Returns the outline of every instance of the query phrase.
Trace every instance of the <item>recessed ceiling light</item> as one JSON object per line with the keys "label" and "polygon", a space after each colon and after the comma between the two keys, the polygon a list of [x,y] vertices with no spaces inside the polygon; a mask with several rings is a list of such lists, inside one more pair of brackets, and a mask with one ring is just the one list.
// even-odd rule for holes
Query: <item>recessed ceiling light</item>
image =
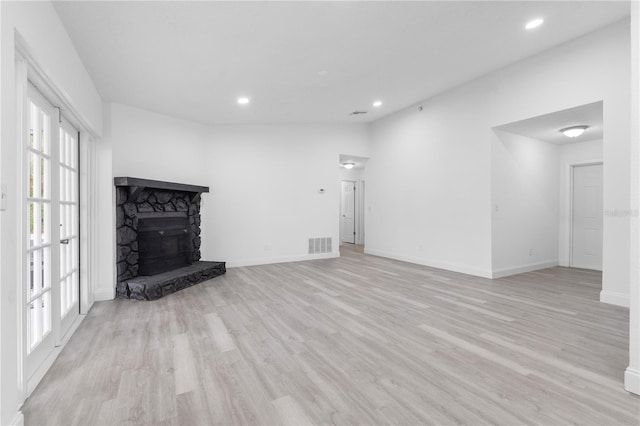
{"label": "recessed ceiling light", "polygon": [[579,125],[581,126],[574,126],[562,129],[559,131],[562,133],[566,136],[572,138],[578,137],[584,133],[588,127],[589,126],[583,125]]}
{"label": "recessed ceiling light", "polygon": [[379,101],[375,101],[373,104],[374,107],[378,107],[382,106],[382,102],[378,100]]}
{"label": "recessed ceiling light", "polygon": [[538,18],[528,22],[525,27],[528,30],[530,30],[538,27],[544,23],[544,20],[540,18]]}
{"label": "recessed ceiling light", "polygon": [[237,103],[240,104],[244,105],[249,103],[250,101],[250,99],[246,97],[241,97],[237,99]]}

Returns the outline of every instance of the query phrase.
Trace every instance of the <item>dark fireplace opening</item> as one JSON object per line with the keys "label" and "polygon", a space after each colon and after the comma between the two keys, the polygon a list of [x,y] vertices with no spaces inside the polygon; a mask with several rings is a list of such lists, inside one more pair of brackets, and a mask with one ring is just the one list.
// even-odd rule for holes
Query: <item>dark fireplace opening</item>
{"label": "dark fireplace opening", "polygon": [[191,227],[186,213],[155,212],[155,213],[140,214],[138,218],[139,275],[148,276],[158,274],[192,264],[192,254],[193,250],[192,243]]}

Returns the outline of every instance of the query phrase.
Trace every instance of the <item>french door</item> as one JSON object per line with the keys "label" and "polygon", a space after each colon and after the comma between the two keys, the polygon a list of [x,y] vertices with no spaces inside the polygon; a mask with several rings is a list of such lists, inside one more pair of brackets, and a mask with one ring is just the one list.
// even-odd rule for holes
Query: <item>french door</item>
{"label": "french door", "polygon": [[38,370],[60,342],[79,315],[79,212],[78,163],[78,131],[62,119],[58,111],[29,83],[27,94],[26,113],[25,180],[25,251],[23,257],[26,319],[27,365],[27,380]]}

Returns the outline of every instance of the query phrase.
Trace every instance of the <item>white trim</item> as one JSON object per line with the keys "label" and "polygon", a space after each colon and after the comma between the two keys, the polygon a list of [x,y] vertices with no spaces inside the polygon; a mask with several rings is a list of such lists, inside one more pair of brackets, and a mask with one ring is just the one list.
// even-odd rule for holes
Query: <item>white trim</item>
{"label": "white trim", "polygon": [[64,113],[67,119],[70,119],[72,124],[81,131],[87,132],[93,137],[98,137],[100,130],[75,108],[70,96],[62,90],[60,85],[55,82],[48,74],[45,69],[41,67],[35,58],[34,58],[28,45],[24,38],[17,32],[14,34],[16,54],[23,58],[32,72],[28,75],[32,81],[41,92],[48,98],[53,99],[61,104],[59,106]]}
{"label": "white trim", "polygon": [[79,315],[77,319],[74,321],[65,335],[62,339],[59,346],[56,346],[45,360],[27,381],[25,398],[28,398],[35,389],[45,375],[49,370],[58,356],[87,315]]}
{"label": "white trim", "polygon": [[626,390],[637,395],[640,395],[640,371],[628,367],[625,371],[624,381],[625,389]]}
{"label": "white trim", "polygon": [[532,263],[519,266],[508,267],[499,269],[493,270],[492,275],[492,279],[505,277],[529,272],[539,270],[555,267],[559,265],[559,261],[557,260],[550,260]]}
{"label": "white trim", "polygon": [[15,63],[16,107],[18,121],[16,125],[18,144],[16,153],[20,161],[16,171],[16,194],[19,194],[16,201],[16,206],[19,216],[17,222],[17,241],[20,252],[16,259],[18,263],[16,268],[17,294],[19,302],[16,309],[17,319],[16,327],[17,335],[17,391],[21,402],[26,399],[27,365],[28,344],[27,339],[27,313],[25,305],[27,296],[24,283],[25,277],[24,259],[25,253],[24,238],[27,234],[27,224],[23,212],[23,202],[27,199],[22,197],[27,194],[27,185],[24,179],[24,173],[27,161],[23,151],[26,145],[24,139],[27,127],[27,99],[28,77],[28,66],[26,62],[21,56],[16,54]]}
{"label": "white trim", "polygon": [[448,263],[430,259],[419,258],[396,253],[373,249],[369,249],[365,247],[364,252],[366,254],[388,258],[425,266],[476,276],[484,278],[492,278],[492,274],[491,271],[479,269],[462,265]]}
{"label": "white trim", "polygon": [[358,226],[356,238],[356,244],[364,245],[365,237],[365,180],[361,179],[356,182],[357,189],[356,198],[357,202],[358,222]]}
{"label": "white trim", "polygon": [[294,262],[325,259],[336,258],[340,257],[339,252],[331,252],[333,253],[310,254],[286,256],[266,258],[245,259],[226,262],[226,266],[230,268],[261,265]]}
{"label": "white trim", "polygon": [[9,426],[24,426],[24,417],[22,412],[20,411],[18,411],[16,415],[15,415],[13,419],[9,424]]}
{"label": "white trim", "polygon": [[629,307],[629,295],[624,293],[615,292],[604,290],[600,291],[600,302],[620,306],[625,307]]}
{"label": "white trim", "polygon": [[95,199],[98,192],[96,188],[95,143],[89,134],[80,132],[80,151],[79,162],[80,184],[79,190],[80,200],[80,296],[80,314],[87,314],[94,300],[94,290],[97,274],[96,235],[96,224],[97,210],[95,206]]}
{"label": "white trim", "polygon": [[112,289],[106,289],[94,290],[93,294],[93,298],[94,302],[103,301],[113,300],[115,297],[115,288],[110,288]]}

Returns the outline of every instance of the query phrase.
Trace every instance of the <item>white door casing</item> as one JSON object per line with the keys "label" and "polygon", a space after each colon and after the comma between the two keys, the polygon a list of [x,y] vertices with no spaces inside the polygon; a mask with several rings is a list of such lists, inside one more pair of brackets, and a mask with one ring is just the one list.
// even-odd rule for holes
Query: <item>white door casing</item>
{"label": "white door casing", "polygon": [[603,164],[577,165],[572,168],[572,225],[571,266],[584,269],[602,270],[602,257],[603,245],[602,241],[603,215]]}

